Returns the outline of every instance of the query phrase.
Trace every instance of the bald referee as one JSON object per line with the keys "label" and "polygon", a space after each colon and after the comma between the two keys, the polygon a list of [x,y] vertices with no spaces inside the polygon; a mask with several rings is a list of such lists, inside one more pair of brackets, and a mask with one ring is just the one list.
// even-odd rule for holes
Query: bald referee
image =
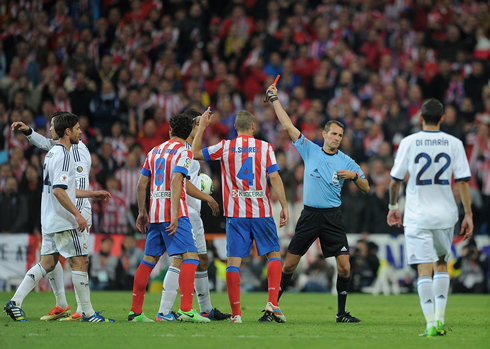
{"label": "bald referee", "polygon": [[273,83],[267,90],[268,99],[272,104],[280,122],[289,135],[304,161],[305,166],[303,187],[304,193],[303,197],[304,208],[297,223],[295,233],[289,245],[282,272],[282,277],[279,297],[288,285],[301,258],[308,250],[315,240],[319,238],[324,257],[336,257],[338,275],[337,282],[338,304],[337,322],[358,323],[362,320],[352,316],[345,309],[348,285],[350,280],[349,247],[344,227],[340,208],[341,202],[340,193],[345,180],[352,180],[361,191],[368,192],[370,188],[368,182],[359,166],[348,156],[338,150],[343,137],[344,127],[339,121],[328,121],[322,132],[324,140],[324,146],[320,147],[307,138],[294,126],[277,97],[277,89]]}

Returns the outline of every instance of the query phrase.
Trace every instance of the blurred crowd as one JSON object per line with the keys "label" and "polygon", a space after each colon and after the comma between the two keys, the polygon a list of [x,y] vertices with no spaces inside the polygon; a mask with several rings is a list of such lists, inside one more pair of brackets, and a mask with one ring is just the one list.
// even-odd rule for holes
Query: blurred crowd
{"label": "blurred crowd", "polygon": [[[145,154],[154,146],[168,139],[169,117],[187,108],[202,110],[211,105],[215,119],[204,136],[204,146],[235,136],[234,119],[238,111],[245,109],[254,113],[260,126],[257,137],[269,141],[275,148],[291,211],[291,223],[279,232],[284,245],[294,231],[294,225],[301,209],[303,165],[287,134],[279,125],[270,105],[263,102],[265,90],[279,73],[279,98],[296,125],[313,142],[323,144],[321,131],[326,121],[335,119],[346,125],[341,150],[358,162],[371,183],[371,194],[363,195],[350,183],[344,187],[342,208],[348,233],[400,234],[401,229],[387,226],[389,171],[399,142],[403,137],[420,129],[419,109],[425,99],[437,98],[446,105],[446,117],[441,130],[460,138],[465,145],[472,172],[471,186],[476,233],[490,234],[490,38],[490,5],[488,0],[344,0],[193,0],[0,0],[0,232],[40,232],[41,166],[45,153],[31,146],[22,133],[12,132],[10,126],[13,121],[22,121],[49,138],[50,115],[55,111],[68,110],[80,116],[84,142],[92,152],[91,189],[105,188],[112,193],[112,201],[94,204],[93,233],[135,233],[136,197],[135,186]],[[224,232],[224,219],[212,219],[204,204],[203,218],[207,232]],[[202,169],[213,177],[217,201],[221,202],[219,166],[209,162]]]}

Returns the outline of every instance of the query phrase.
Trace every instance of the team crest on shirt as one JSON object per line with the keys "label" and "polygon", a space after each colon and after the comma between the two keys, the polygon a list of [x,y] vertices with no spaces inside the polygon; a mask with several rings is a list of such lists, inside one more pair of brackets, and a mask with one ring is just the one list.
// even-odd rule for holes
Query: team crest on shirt
{"label": "team crest on shirt", "polygon": [[66,174],[62,174],[60,177],[60,181],[64,183],[67,183],[68,179],[68,176]]}
{"label": "team crest on shirt", "polygon": [[81,173],[83,171],[83,167],[82,166],[78,166],[77,168],[77,172]]}
{"label": "team crest on shirt", "polygon": [[332,183],[335,185],[339,183],[339,179],[338,174],[337,172],[334,172],[332,178]]}
{"label": "team crest on shirt", "polygon": [[187,170],[188,169],[190,168],[191,160],[190,158],[186,158],[184,162],[184,166]]}

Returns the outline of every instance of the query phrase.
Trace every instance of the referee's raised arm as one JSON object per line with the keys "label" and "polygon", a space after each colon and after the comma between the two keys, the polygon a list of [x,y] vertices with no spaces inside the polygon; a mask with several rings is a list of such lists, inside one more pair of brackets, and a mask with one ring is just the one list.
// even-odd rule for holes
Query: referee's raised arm
{"label": "referee's raised arm", "polygon": [[273,84],[267,89],[266,94],[273,107],[278,118],[281,124],[288,133],[293,142],[294,142],[301,136],[301,132],[294,126],[289,116],[284,109],[281,104],[277,96],[277,87]]}

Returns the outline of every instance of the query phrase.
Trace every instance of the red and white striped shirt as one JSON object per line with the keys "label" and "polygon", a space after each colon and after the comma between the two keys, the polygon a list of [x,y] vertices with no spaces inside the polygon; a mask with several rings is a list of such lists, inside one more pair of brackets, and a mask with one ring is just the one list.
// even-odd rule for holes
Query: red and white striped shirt
{"label": "red and white striped shirt", "polygon": [[156,97],[155,104],[163,108],[166,116],[166,120],[169,121],[172,115],[176,114],[182,110],[184,106],[180,98],[177,94],[171,93],[166,94],[160,94]]}
{"label": "red and white striped shirt", "polygon": [[134,189],[137,187],[137,183],[140,175],[140,171],[136,168],[132,170],[126,167],[116,170],[115,177],[119,182],[121,187],[121,191],[126,199],[127,205],[136,204],[137,202],[137,191]]}
{"label": "red and white striped shirt", "polygon": [[203,155],[206,161],[220,160],[223,191],[223,196],[224,216],[229,217],[256,218],[268,217],[272,216],[267,179],[267,174],[272,173],[279,170],[276,160],[273,148],[269,143],[254,138],[254,137],[242,135],[232,140],[224,140],[217,144],[203,149]]}
{"label": "red and white striped shirt", "polygon": [[[192,152],[184,147],[186,146],[180,142],[172,139],[152,149],[148,154],[140,174],[151,178],[149,223],[156,223],[171,222],[171,197],[170,193],[172,173],[177,172],[187,176],[193,157]],[[188,210],[186,200],[185,180],[182,180],[182,190],[180,198],[179,217],[188,216]]]}
{"label": "red and white striped shirt", "polygon": [[129,209],[125,199],[121,192],[111,192],[111,198],[106,202],[102,203],[103,216],[102,214],[101,228],[102,232],[106,233],[115,234],[126,234],[128,230],[128,222],[127,213]]}

